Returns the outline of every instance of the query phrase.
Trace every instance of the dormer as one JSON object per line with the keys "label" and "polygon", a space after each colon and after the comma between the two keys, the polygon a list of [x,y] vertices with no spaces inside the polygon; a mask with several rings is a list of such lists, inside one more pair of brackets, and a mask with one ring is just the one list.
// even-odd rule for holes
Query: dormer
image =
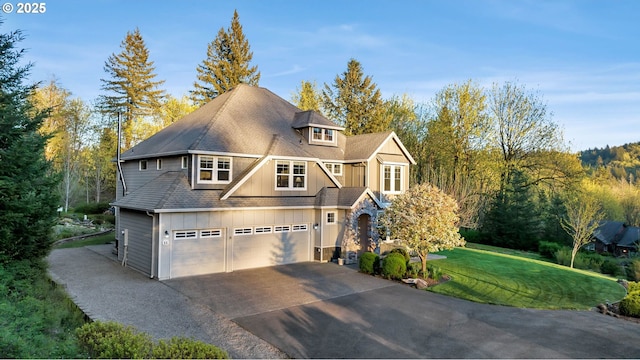
{"label": "dormer", "polygon": [[306,138],[309,144],[314,145],[337,147],[338,130],[343,132],[344,128],[337,125],[317,112],[312,110],[300,112],[295,113],[292,127],[297,130]]}

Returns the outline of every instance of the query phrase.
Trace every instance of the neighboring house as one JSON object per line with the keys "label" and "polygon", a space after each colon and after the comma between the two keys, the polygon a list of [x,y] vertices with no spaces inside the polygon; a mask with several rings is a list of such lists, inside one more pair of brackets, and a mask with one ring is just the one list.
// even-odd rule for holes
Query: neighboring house
{"label": "neighboring house", "polygon": [[115,205],[119,260],[151,277],[163,279],[309,261],[328,261],[339,256],[345,244],[355,245],[360,252],[378,248],[377,219],[392,197],[405,191],[409,185],[409,166],[416,163],[393,131],[347,137],[340,132],[344,129],[314,111],[303,111],[266,89],[242,84],[174,123],[122,154]]}
{"label": "neighboring house", "polygon": [[640,242],[640,228],[625,225],[624,222],[614,221],[602,221],[597,229],[593,232],[594,246],[594,250],[598,252],[607,252],[617,256],[630,254],[628,253],[638,251],[638,245]]}

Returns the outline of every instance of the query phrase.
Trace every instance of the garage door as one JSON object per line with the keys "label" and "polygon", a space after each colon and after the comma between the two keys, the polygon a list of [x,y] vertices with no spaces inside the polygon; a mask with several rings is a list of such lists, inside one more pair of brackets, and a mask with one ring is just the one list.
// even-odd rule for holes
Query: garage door
{"label": "garage door", "polygon": [[211,229],[207,230],[197,230],[175,231],[173,235],[173,241],[171,255],[171,278],[207,274],[221,272],[225,272],[225,238],[223,229]]}
{"label": "garage door", "polygon": [[233,247],[232,264],[233,270],[237,270],[301,262],[310,261],[310,233],[308,224],[299,224],[297,225],[289,225],[246,228],[239,228],[233,229]]}

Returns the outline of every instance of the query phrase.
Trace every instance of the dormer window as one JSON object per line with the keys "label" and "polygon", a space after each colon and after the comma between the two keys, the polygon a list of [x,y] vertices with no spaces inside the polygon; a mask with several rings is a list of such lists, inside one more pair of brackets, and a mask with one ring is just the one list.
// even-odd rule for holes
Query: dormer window
{"label": "dormer window", "polygon": [[312,130],[312,140],[314,141],[323,142],[334,143],[335,141],[335,130],[331,129],[317,127],[313,127]]}

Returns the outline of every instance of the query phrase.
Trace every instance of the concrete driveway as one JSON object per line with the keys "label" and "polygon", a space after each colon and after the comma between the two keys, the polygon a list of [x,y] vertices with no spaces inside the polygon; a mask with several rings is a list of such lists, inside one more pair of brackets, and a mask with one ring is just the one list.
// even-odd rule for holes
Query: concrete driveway
{"label": "concrete driveway", "polygon": [[[593,311],[549,311],[522,309],[478,304],[410,288],[404,285],[361,274],[352,269],[334,264],[307,263],[171,280],[163,282],[147,279],[135,272],[121,267],[107,257],[91,255],[88,249],[55,250],[49,258],[52,273],[70,289],[73,297],[85,308],[90,307],[94,317],[119,321],[133,325],[158,337],[181,335],[192,336],[224,347],[235,357],[356,358],[640,358],[640,325],[602,315]],[[98,298],[107,296],[95,284],[111,281],[111,303]],[[70,266],[65,260],[77,262],[84,257],[88,259],[85,264]],[[119,312],[124,305],[128,311]]]}

